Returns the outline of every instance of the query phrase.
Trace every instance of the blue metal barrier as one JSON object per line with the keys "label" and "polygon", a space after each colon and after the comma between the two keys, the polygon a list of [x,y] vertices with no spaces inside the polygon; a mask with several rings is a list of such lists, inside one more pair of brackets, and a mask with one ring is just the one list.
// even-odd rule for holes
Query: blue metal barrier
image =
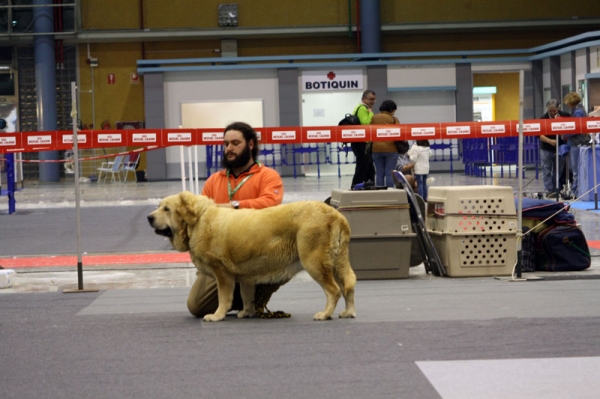
{"label": "blue metal barrier", "polygon": [[16,189],[15,185],[14,162],[14,154],[5,154],[5,166],[7,182],[7,189],[2,191],[0,187],[0,195],[7,195],[8,199],[8,213],[11,214],[15,213],[16,207],[15,193]]}
{"label": "blue metal barrier", "polygon": [[272,144],[268,144],[260,147],[259,157],[262,157],[262,163],[267,166],[274,168],[281,165],[282,152],[281,151],[281,146],[276,146]]}
{"label": "blue metal barrier", "polygon": [[465,166],[465,175],[472,175],[480,177],[486,177],[486,166],[491,164],[488,158],[488,139],[468,139],[462,140],[463,148],[463,162]]}
{"label": "blue metal barrier", "polygon": [[[284,155],[283,161],[286,165],[290,165],[288,158],[291,157],[291,166],[293,166],[294,179],[298,176],[297,170],[298,166],[317,165],[317,175],[320,179],[320,174],[321,156],[326,161],[326,147],[320,144],[308,144],[306,145],[282,145]],[[299,157],[301,161],[297,161]]]}
{"label": "blue metal barrier", "polygon": [[460,155],[458,149],[458,140],[443,140],[433,140],[430,147],[434,155],[430,158],[430,162],[441,162],[450,161],[450,173],[454,173],[453,167],[453,163],[452,161],[460,159]]}
{"label": "blue metal barrier", "polygon": [[[518,162],[518,138],[511,137],[494,139],[432,140],[431,146],[432,152],[431,162],[450,162],[450,173],[454,173],[453,166],[453,161],[462,160],[465,167],[465,174],[481,177],[487,177],[489,167],[489,175],[493,176],[493,166],[499,166],[501,178],[507,173],[509,178],[513,176],[512,168]],[[275,145],[269,144],[262,147],[260,152],[261,160],[265,165],[275,168],[285,166],[293,167],[293,176],[298,178],[298,166],[317,165],[317,177],[321,178],[321,165],[337,165],[338,177],[341,177],[341,165],[348,164],[354,164],[354,157],[349,157],[352,153],[351,148],[341,143],[323,143],[325,144],[295,145]],[[533,165],[535,169],[535,178],[539,178],[539,138],[535,136],[525,136],[523,145],[524,157],[524,165]],[[206,146],[207,162],[207,177],[219,170],[223,149],[222,145]]]}
{"label": "blue metal barrier", "polygon": [[[508,177],[512,177],[512,167],[518,165],[518,138],[512,137],[510,138],[471,139],[463,140],[463,162],[465,166],[465,174],[483,177],[487,176],[487,169],[489,166],[490,176],[493,176],[493,166],[499,166],[500,172],[500,177],[504,178],[505,172],[505,168],[508,168]],[[539,138],[535,136],[525,136],[523,144],[523,165],[534,165],[535,169],[535,179],[539,178]]]}

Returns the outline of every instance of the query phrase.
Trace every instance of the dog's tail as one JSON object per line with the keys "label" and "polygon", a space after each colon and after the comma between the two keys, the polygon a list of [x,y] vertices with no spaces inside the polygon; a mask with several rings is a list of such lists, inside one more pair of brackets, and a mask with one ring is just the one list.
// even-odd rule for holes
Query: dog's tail
{"label": "dog's tail", "polygon": [[342,282],[343,276],[354,275],[349,260],[349,246],[351,234],[350,226],[346,218],[342,216],[342,217],[336,219],[334,223],[332,223],[331,246],[333,252],[334,263],[333,265],[335,278],[342,287],[348,283],[346,281]]}

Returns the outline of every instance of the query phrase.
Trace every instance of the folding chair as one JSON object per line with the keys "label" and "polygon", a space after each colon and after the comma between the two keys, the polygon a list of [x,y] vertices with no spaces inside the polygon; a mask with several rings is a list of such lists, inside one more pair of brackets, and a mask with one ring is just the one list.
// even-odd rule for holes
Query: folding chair
{"label": "folding chair", "polygon": [[109,172],[111,175],[111,182],[115,182],[115,173],[118,177],[120,183],[121,181],[121,176],[120,174],[123,169],[123,161],[124,155],[117,155],[113,161],[105,162],[102,163],[101,167],[97,169],[99,172],[98,180],[99,182],[103,171],[105,173],[104,181],[105,183]]}
{"label": "folding chair", "polygon": [[137,177],[136,170],[139,163],[140,158],[140,154],[134,154],[130,156],[128,160],[123,162],[124,182],[126,182],[128,177],[129,172],[133,172],[136,181],[137,183]]}

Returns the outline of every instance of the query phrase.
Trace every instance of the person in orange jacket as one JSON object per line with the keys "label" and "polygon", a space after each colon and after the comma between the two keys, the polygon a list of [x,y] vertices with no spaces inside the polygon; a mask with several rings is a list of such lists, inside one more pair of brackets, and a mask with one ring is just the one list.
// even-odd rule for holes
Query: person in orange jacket
{"label": "person in orange jacket", "polygon": [[[223,143],[223,157],[221,163],[224,169],[210,176],[203,187],[202,194],[212,199],[220,206],[235,208],[252,208],[259,209],[278,205],[282,203],[284,191],[281,177],[275,170],[265,166],[257,161],[259,150],[257,135],[254,129],[246,123],[240,122],[234,122],[225,128]],[[216,281],[213,277],[197,272],[197,278],[190,291],[187,302],[188,309],[193,316],[202,317],[207,314],[214,313],[218,306],[218,294]],[[282,284],[256,285],[255,304],[257,311],[262,312],[271,296]],[[241,310],[243,306],[239,289],[239,284],[236,284],[232,310]]]}

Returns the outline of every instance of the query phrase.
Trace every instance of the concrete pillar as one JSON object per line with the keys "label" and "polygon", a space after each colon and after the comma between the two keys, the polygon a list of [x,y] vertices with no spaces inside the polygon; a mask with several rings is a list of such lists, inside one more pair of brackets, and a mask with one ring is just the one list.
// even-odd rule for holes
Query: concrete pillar
{"label": "concrete pillar", "polygon": [[536,60],[532,62],[532,67],[533,101],[533,106],[534,118],[541,117],[545,112],[545,105],[543,99],[544,90],[543,85],[543,60]]}
{"label": "concrete pillar", "polygon": [[[34,39],[34,47],[38,126],[39,131],[57,130],[56,80],[55,67],[54,35],[36,35]],[[33,11],[33,29],[35,33],[54,32],[53,7],[35,7]],[[40,163],[39,169],[41,182],[58,182],[60,178],[60,163]],[[59,151],[44,151],[39,154],[40,160],[56,160],[59,156]],[[52,4],[52,0],[34,0],[33,5],[43,5]]]}
{"label": "concrete pillar", "polygon": [[[149,73],[144,75],[144,103],[146,119],[145,120],[145,127],[149,129],[160,128],[165,128],[165,120],[164,83],[164,77],[163,73]],[[155,150],[146,152],[146,172],[148,181],[160,181],[168,178],[166,152],[167,148],[162,148]],[[179,163],[175,166],[179,167]]]}
{"label": "concrete pillar", "polygon": [[457,88],[456,93],[456,122],[473,121],[473,82],[471,64],[467,63],[460,63],[455,65],[456,75],[456,84]]}
{"label": "concrete pillar", "polygon": [[360,16],[361,38],[361,53],[377,53],[381,52],[381,33],[380,10],[380,0],[362,0],[360,3]]}
{"label": "concrete pillar", "polygon": [[552,99],[557,99],[562,104],[561,87],[561,56],[549,56],[550,78],[550,93]]}

